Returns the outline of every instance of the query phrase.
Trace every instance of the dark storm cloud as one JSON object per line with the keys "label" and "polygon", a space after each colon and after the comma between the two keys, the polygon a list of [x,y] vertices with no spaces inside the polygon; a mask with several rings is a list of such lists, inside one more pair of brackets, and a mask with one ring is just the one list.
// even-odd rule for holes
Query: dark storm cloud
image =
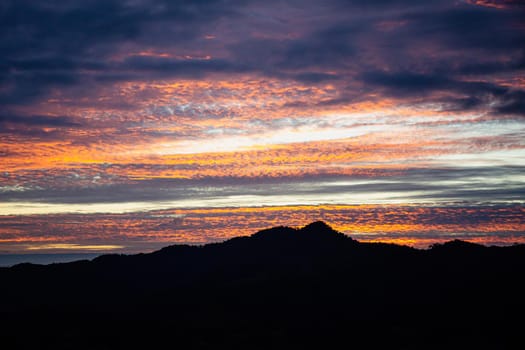
{"label": "dark storm cloud", "polygon": [[477,49],[494,54],[503,53],[507,54],[509,49],[521,49],[524,35],[523,31],[520,27],[523,23],[523,9],[503,10],[490,9],[474,6],[458,5],[435,10],[423,8],[414,11],[410,11],[400,14],[395,20],[400,21],[400,25],[388,37],[396,45],[426,41],[444,47],[464,50]]}
{"label": "dark storm cloud", "polygon": [[308,37],[301,40],[297,40],[289,44],[284,54],[283,60],[279,64],[284,68],[293,68],[323,67],[328,68],[344,67],[352,60],[359,49],[355,42],[359,35],[363,35],[367,25],[356,19],[354,24],[344,23],[315,32]]}
{"label": "dark storm cloud", "polygon": [[525,13],[522,8],[510,10],[502,10],[471,6],[459,6],[437,11],[419,11],[401,15],[399,19],[402,25],[384,36],[390,44],[379,48],[378,54],[389,59],[384,62],[386,69],[360,74],[363,82],[377,87],[384,95],[398,97],[426,97],[428,102],[441,100],[433,98],[432,93],[448,93],[456,96],[451,96],[449,102],[457,102],[458,109],[467,109],[476,108],[490,111],[496,114],[506,114],[523,115],[523,109],[517,97],[525,92],[520,89],[502,85],[491,77],[496,74],[524,74]]}
{"label": "dark storm cloud", "polygon": [[35,115],[25,116],[9,114],[5,115],[0,113],[0,131],[2,130],[2,126],[6,124],[11,124],[29,126],[38,126],[61,127],[72,127],[79,126],[80,124],[72,120],[72,118],[65,116],[57,116]]}
{"label": "dark storm cloud", "polygon": [[433,6],[445,3],[441,0],[426,0],[423,5],[420,0],[400,0],[396,1],[386,0],[354,0],[350,1],[346,0],[337,0],[333,2],[335,2],[339,8],[344,8],[353,10],[358,9],[371,9],[375,11],[379,9],[384,10],[397,10],[400,8],[408,8],[426,6]]}
{"label": "dark storm cloud", "polygon": [[[119,80],[128,80],[159,79],[164,79],[173,77],[186,78],[200,78],[212,73],[240,73],[244,71],[249,71],[248,67],[241,64],[234,64],[226,60],[218,59],[176,59],[159,57],[133,56],[127,59],[123,62],[115,66],[115,72],[121,71],[122,73],[114,75],[112,79]],[[104,80],[111,80],[112,76],[106,76],[102,75],[97,79]]]}
{"label": "dark storm cloud", "polygon": [[[0,3],[0,105],[14,107],[42,100],[53,90],[68,91],[75,100],[116,82],[187,78],[201,79],[213,74],[256,74],[273,78],[298,81],[303,84],[334,83],[340,95],[336,98],[321,102],[325,105],[342,105],[368,98],[394,97],[408,100],[425,97],[428,101],[449,105],[448,110],[478,110],[491,112],[497,115],[523,115],[523,89],[502,85],[494,79],[497,74],[520,75],[525,69],[525,8],[505,1],[506,8],[499,9],[476,5],[471,2],[443,1],[306,1],[268,2],[262,14],[256,1],[203,0],[199,1],[129,1],[103,0],[81,1],[35,1],[13,0]],[[137,55],[141,51],[180,53],[183,58]]]}
{"label": "dark storm cloud", "polygon": [[[440,67],[435,71],[443,74],[448,72],[456,75],[477,76],[489,75],[493,74],[515,72],[525,69],[525,49],[523,49],[521,53],[516,54],[516,56],[508,60],[502,61],[492,61],[476,62],[476,61],[457,63],[447,67]],[[515,51],[519,51],[517,47]]]}
{"label": "dark storm cloud", "polygon": [[51,1],[41,2],[18,0],[7,1],[0,3],[0,63],[0,103],[14,105],[30,102],[48,92],[49,87],[62,87],[69,85],[86,83],[87,73],[92,70],[101,74],[111,74],[113,69],[107,65],[108,58],[117,53],[120,46],[128,44],[137,48],[144,47],[163,47],[187,42],[202,34],[201,29],[223,16],[233,14],[234,3],[217,0],[185,1],[122,1],[102,0],[80,1]]}
{"label": "dark storm cloud", "polygon": [[517,91],[514,91],[507,93],[504,100],[503,100],[494,108],[497,113],[507,115],[516,115],[524,117],[525,115],[525,91],[521,90]]}
{"label": "dark storm cloud", "polygon": [[365,73],[360,77],[368,86],[374,86],[380,90],[384,96],[391,96],[401,98],[419,98],[431,96],[437,92],[454,93],[462,97],[453,96],[448,98],[434,100],[442,103],[452,105],[454,110],[469,110],[478,108],[482,106],[496,114],[525,115],[522,101],[525,96],[525,91],[483,81],[469,81],[457,80],[441,75],[417,74],[408,71],[394,73],[374,71]]}
{"label": "dark storm cloud", "polygon": [[[287,78],[286,72],[294,71],[296,80],[313,84],[324,81],[325,77],[344,81],[349,85],[345,88],[339,86],[340,98],[323,102],[331,105],[351,103],[360,100],[359,94],[406,99],[417,99],[426,98],[426,102],[436,102],[454,106],[447,109],[489,111],[496,115],[502,114],[523,115],[523,107],[518,98],[524,91],[519,88],[513,88],[496,81],[493,77],[498,74],[522,74],[525,69],[525,19],[525,10],[520,7],[505,10],[475,6],[468,4],[425,3],[425,6],[418,6],[418,2],[363,2],[341,3],[340,11],[348,11],[346,18],[340,20],[334,11],[334,22],[325,22],[297,39],[274,40],[268,39],[248,40],[234,47],[233,52],[243,60],[264,68],[266,73]],[[366,11],[356,15],[356,9],[382,9],[387,12]],[[449,94],[444,100],[443,93]]]}
{"label": "dark storm cloud", "polygon": [[338,80],[341,78],[334,74],[322,73],[314,72],[310,72],[308,73],[301,73],[294,76],[293,77],[294,79],[304,83],[315,83],[324,82],[332,80]]}
{"label": "dark storm cloud", "polygon": [[[90,54],[97,50],[99,54],[113,51],[112,43],[127,40],[139,41],[143,43],[164,41],[162,44],[186,41],[200,34],[199,25],[232,13],[232,2],[216,0],[184,1],[165,1],[161,0],[139,1],[98,0],[78,1],[51,1],[41,2],[18,0],[6,0],[0,5],[1,17],[0,27],[4,35],[0,48],[7,53],[27,53],[34,55],[35,51],[45,54],[52,52],[69,53],[79,57],[83,54]],[[170,36],[177,33],[185,35]]]}
{"label": "dark storm cloud", "polygon": [[393,73],[376,71],[374,72],[366,72],[360,78],[367,84],[378,86],[383,88],[387,91],[387,95],[412,96],[423,96],[435,91],[446,91],[464,93],[468,95],[485,94],[489,94],[496,97],[507,95],[512,95],[513,91],[507,87],[482,81],[468,81],[456,80],[442,75],[420,74],[406,71]]}

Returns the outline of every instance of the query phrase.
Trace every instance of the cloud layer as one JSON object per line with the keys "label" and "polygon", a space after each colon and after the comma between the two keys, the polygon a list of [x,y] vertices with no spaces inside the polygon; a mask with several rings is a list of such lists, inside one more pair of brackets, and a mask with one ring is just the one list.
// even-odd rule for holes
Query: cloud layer
{"label": "cloud layer", "polygon": [[250,205],[250,201],[267,205],[339,203],[422,203],[443,205],[456,202],[523,205],[525,154],[525,8],[521,1],[411,1],[301,1],[201,0],[197,1],[135,0],[45,1],[5,0],[0,5],[0,203],[3,215],[66,211],[73,205],[84,206],[84,212],[111,211],[117,206],[137,211],[174,207]]}

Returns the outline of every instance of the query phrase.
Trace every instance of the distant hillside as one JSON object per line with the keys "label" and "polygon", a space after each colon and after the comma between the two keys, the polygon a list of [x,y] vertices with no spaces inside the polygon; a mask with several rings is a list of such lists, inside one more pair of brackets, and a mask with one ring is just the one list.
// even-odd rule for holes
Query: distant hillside
{"label": "distant hillside", "polygon": [[244,349],[295,348],[314,346],[332,348],[341,343],[351,347],[381,347],[411,349],[473,348],[512,348],[521,343],[525,306],[523,272],[525,268],[525,246],[488,247],[460,241],[453,241],[424,250],[389,244],[360,243],[319,221],[299,229],[277,227],[220,243],[201,246],[174,245],[149,254],[101,256],[93,260],[43,266],[26,264],[0,269],[0,341],[12,348],[94,349],[131,347],[158,348],[168,342],[172,348],[240,348]]}

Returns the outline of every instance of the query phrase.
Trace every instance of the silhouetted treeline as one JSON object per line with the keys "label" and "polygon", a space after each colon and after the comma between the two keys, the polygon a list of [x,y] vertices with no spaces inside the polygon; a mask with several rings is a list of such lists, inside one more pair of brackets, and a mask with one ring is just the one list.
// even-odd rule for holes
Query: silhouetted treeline
{"label": "silhouetted treeline", "polygon": [[109,349],[134,347],[188,349],[255,349],[320,347],[325,348],[370,348],[429,349],[522,348],[525,311],[525,246],[487,247],[455,240],[423,251],[399,245],[361,243],[333,230],[322,222],[315,222],[301,229],[279,227],[261,231],[249,237],[234,238],[223,243],[196,246],[176,245],[148,254],[128,255],[105,255],[93,260],[45,266],[26,264],[0,269],[0,343],[8,348]]}

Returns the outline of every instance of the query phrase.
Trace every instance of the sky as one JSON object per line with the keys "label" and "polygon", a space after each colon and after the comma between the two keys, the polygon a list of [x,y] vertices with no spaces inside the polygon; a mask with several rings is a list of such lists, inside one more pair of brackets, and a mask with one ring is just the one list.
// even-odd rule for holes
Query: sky
{"label": "sky", "polygon": [[319,219],[359,240],[400,243],[420,247],[457,238],[487,244],[525,244],[525,3],[520,0],[389,1],[235,0],[168,1],[164,0],[66,0],[56,1],[2,0],[0,8],[0,253],[146,252],[173,243],[204,244],[278,225],[302,226]]}

